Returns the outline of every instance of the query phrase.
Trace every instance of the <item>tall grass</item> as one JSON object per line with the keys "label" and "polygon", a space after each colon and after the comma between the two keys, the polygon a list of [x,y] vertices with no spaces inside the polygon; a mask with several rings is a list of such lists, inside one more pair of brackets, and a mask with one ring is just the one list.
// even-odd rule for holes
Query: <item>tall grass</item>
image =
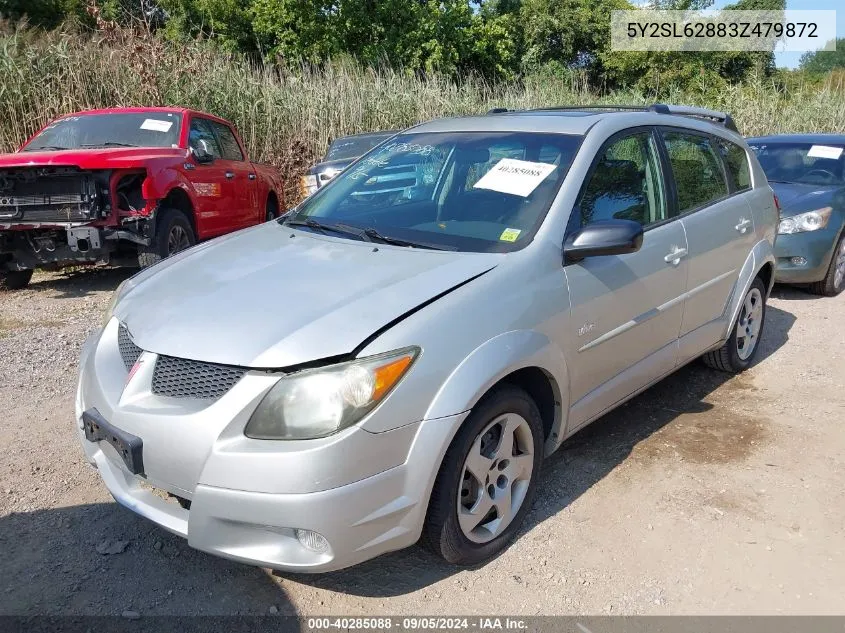
{"label": "tall grass", "polygon": [[[170,43],[149,34],[117,29],[106,30],[93,35],[64,30],[47,33],[8,26],[0,31],[0,152],[14,149],[49,119],[63,113],[97,107],[129,105],[181,105],[215,113],[236,123],[254,159],[277,164],[292,184],[300,170],[323,153],[329,138],[365,130],[401,128],[435,117],[485,112],[492,107],[522,108],[585,103],[644,103],[655,101],[649,95],[625,91],[600,96],[577,78],[529,77],[519,82],[492,85],[473,77],[456,82],[434,74],[423,78],[387,68],[369,68],[344,59],[319,67],[286,68],[255,64],[246,58],[223,53],[206,42]],[[670,92],[669,101],[730,111],[745,135],[794,131],[845,131],[845,100],[842,85],[829,81],[820,85],[798,84],[786,91],[763,79],[714,91],[705,85]]]}

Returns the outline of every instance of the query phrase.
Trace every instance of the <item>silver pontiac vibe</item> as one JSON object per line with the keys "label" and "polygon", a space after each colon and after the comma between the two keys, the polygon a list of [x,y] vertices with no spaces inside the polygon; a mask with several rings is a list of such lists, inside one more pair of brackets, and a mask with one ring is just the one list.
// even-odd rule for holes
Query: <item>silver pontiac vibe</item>
{"label": "silver pontiac vibe", "polygon": [[118,502],[207,552],[256,565],[307,573],[336,570],[420,541],[454,564],[477,564],[499,553],[516,534],[537,492],[541,462],[575,432],[694,358],[733,373],[750,366],[759,347],[774,268],[773,246],[778,219],[773,194],[756,159],[724,113],[658,105],[637,110],[579,109],[509,112],[429,122],[392,136],[284,217],[186,250],[127,280],[116,292],[103,327],[86,342],[82,357],[75,419],[84,452]]}

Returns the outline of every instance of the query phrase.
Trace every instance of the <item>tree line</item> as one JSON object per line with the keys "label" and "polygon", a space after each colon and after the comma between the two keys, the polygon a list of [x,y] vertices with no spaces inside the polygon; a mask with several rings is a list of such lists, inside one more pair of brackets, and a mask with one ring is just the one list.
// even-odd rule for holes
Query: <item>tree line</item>
{"label": "tree line", "polygon": [[[229,52],[247,55],[262,63],[293,64],[318,64],[347,55],[366,65],[387,65],[414,74],[433,73],[457,78],[471,74],[492,81],[517,79],[527,75],[582,76],[588,84],[606,90],[632,88],[657,94],[670,87],[708,86],[718,91],[719,86],[775,73],[773,55],[756,52],[613,52],[610,47],[610,18],[612,10],[637,8],[630,0],[0,0],[0,16],[13,21],[24,19],[32,26],[53,29],[70,20],[92,29],[96,17],[124,23],[138,22],[170,39],[206,38]],[[804,55],[801,66],[817,73],[845,64],[845,49],[835,52]],[[665,9],[702,9],[712,5],[713,0],[653,0],[650,6]],[[783,10],[786,0],[740,0],[725,8]]]}

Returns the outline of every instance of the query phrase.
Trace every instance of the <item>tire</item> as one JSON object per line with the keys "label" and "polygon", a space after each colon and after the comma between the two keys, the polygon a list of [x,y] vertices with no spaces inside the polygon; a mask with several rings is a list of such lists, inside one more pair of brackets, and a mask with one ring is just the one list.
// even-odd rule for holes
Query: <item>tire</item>
{"label": "tire", "polygon": [[[474,565],[490,560],[506,548],[515,536],[532,504],[543,458],[543,425],[537,405],[526,392],[514,386],[503,386],[489,393],[473,409],[446,452],[435,482],[422,535],[422,544],[450,563],[463,566]],[[501,520],[500,509],[510,496],[510,520],[503,525],[496,523]],[[510,427],[515,429],[509,436],[513,441],[508,460],[507,444],[502,447],[503,432]],[[481,473],[487,469],[484,483],[471,474],[472,470]],[[459,504],[463,511],[459,514]]]}
{"label": "tire", "polygon": [[148,267],[180,251],[193,246],[196,242],[195,234],[188,218],[185,213],[177,209],[165,208],[159,211],[157,216],[155,234],[150,245],[140,248],[138,258],[141,267]]}
{"label": "tire", "polygon": [[266,210],[265,221],[269,222],[279,217],[279,212],[278,203],[276,199],[272,194],[268,198],[266,205]]}
{"label": "tire", "polygon": [[[758,276],[752,283],[743,300],[743,304],[735,322],[732,326],[731,334],[726,343],[720,348],[707,353],[702,358],[706,365],[714,369],[731,373],[739,373],[749,367],[752,363],[759,350],[759,342],[764,330],[766,307],[766,287]],[[746,335],[740,337],[739,333],[744,330]],[[747,318],[750,310],[752,319]]]}
{"label": "tire", "polygon": [[842,292],[845,287],[845,232],[843,232],[834,250],[827,273],[823,279],[810,285],[808,290],[815,294],[831,297],[836,296]]}
{"label": "tire", "polygon": [[0,290],[17,290],[25,288],[30,282],[33,275],[33,270],[29,269],[30,270],[10,271],[4,271],[0,272]]}

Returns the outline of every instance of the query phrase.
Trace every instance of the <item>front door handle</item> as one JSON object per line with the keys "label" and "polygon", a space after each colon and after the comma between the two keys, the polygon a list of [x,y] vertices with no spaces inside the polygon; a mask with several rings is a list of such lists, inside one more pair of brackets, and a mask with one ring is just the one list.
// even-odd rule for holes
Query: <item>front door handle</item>
{"label": "front door handle", "polygon": [[687,249],[673,246],[671,251],[664,258],[664,262],[670,263],[677,266],[682,258],[687,255]]}
{"label": "front door handle", "polygon": [[748,228],[751,224],[751,221],[745,218],[740,218],[739,223],[734,227],[739,233],[744,234]]}
{"label": "front door handle", "polygon": [[235,176],[234,172],[228,171],[226,172],[225,173],[225,177],[230,180],[234,178]]}

